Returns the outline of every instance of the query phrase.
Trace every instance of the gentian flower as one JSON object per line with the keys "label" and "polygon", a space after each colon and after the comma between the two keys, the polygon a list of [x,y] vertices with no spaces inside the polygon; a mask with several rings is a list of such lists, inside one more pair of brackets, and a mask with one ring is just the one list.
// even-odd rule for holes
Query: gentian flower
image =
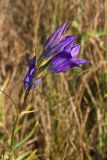
{"label": "gentian flower", "polygon": [[44,48],[46,48],[51,47],[51,48],[59,43],[63,38],[66,31],[68,27],[68,22],[66,22],[63,24],[54,32],[53,33],[45,42],[44,44]]}
{"label": "gentian flower", "polygon": [[84,59],[78,59],[77,57],[80,50],[80,44],[75,45],[74,43],[75,39],[75,36],[65,36],[65,34],[69,26],[67,22],[66,22],[63,24],[54,32],[52,34],[45,42],[43,45],[43,51],[36,63],[36,56],[34,56],[32,60],[28,61],[29,65],[29,69],[26,75],[24,80],[24,84],[25,90],[29,92],[32,88],[36,87],[41,81],[44,76],[48,73],[55,73],[64,72],[74,67],[78,67],[82,64],[85,64],[89,62],[88,60]]}
{"label": "gentian flower", "polygon": [[75,67],[79,66],[78,67],[82,64],[85,64],[89,62],[88,60],[82,59],[78,59],[77,56],[80,50],[80,44],[74,45],[75,36],[65,36],[65,33],[68,27],[68,23],[66,22],[60,26],[48,39],[45,43],[44,47],[45,49],[39,59],[40,61],[41,59],[41,65],[45,65],[46,67],[46,63],[48,65],[47,70],[51,73],[60,72],[64,72],[71,68]]}
{"label": "gentian flower", "polygon": [[51,48],[52,47],[48,47],[45,52],[44,52],[42,56],[44,57],[44,59],[48,57],[52,57],[56,55],[62,51],[66,49],[65,48],[67,49],[68,45],[70,47],[72,47],[74,42],[75,37],[73,36],[69,36],[67,37],[66,37],[63,39],[56,45]]}
{"label": "gentian flower", "polygon": [[61,43],[60,46],[57,46],[65,36],[66,30],[67,30],[69,25],[68,26],[68,22],[65,22],[65,23],[61,25],[57,30],[56,28],[56,31],[52,33],[52,35],[47,39],[43,45],[43,52],[39,58],[38,61],[38,65],[47,63],[47,62],[50,58],[51,57],[53,56],[54,53],[55,55],[57,51],[58,53],[58,48],[62,49],[60,48],[62,47]]}
{"label": "gentian flower", "polygon": [[82,59],[77,59],[77,55],[78,55],[80,49],[80,45],[75,45],[77,46],[74,46],[71,50],[70,52],[68,47],[67,50],[65,50],[56,55],[55,57],[50,60],[48,67],[48,71],[51,73],[64,72],[74,67],[78,67],[82,64],[85,64],[89,62],[88,60]]}
{"label": "gentian flower", "polygon": [[36,56],[34,56],[32,60],[27,59],[27,60],[29,64],[29,69],[24,79],[24,84],[25,90],[29,92],[31,89],[35,87],[40,83],[41,79],[41,78],[34,80],[36,72]]}

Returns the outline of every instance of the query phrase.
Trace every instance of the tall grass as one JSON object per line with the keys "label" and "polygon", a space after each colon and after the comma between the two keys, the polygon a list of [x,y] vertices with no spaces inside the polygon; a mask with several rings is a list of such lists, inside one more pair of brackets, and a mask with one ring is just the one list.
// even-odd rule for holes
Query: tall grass
{"label": "tall grass", "polygon": [[[4,91],[18,103],[21,99],[21,88],[23,84],[23,79],[27,69],[27,65],[24,58],[27,52],[31,57],[35,53],[38,57],[42,50],[42,45],[47,36],[55,30],[59,25],[67,20],[70,22],[70,28],[67,32],[77,36],[77,42],[81,43],[81,50],[80,57],[92,60],[90,64],[86,67],[72,69],[71,71],[64,73],[53,75],[48,75],[36,89],[32,91],[28,99],[26,111],[23,112],[20,117],[15,132],[14,146],[16,147],[11,158],[13,160],[79,160],[102,160],[107,159],[107,1],[89,0],[41,0],[22,0],[15,1],[13,0],[1,0],[0,3],[0,89]],[[3,158],[4,151],[10,143],[12,128],[16,115],[14,104],[11,101],[6,95],[0,93],[0,155],[2,160]],[[7,156],[9,151],[7,149],[6,151],[4,159],[9,159]],[[35,112],[28,112],[33,110]]]}

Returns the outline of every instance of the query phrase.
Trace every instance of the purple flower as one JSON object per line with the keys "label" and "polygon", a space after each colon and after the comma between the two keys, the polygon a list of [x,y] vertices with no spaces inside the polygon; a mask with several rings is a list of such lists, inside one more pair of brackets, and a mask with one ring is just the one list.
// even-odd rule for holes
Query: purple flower
{"label": "purple flower", "polygon": [[51,59],[48,66],[48,71],[51,73],[55,73],[56,71],[56,73],[60,72],[64,72],[74,67],[78,67],[82,64],[85,64],[89,62],[88,60],[82,59],[77,59],[77,55],[78,55],[80,49],[80,45],[75,45],[77,46],[72,47],[70,51],[68,46],[67,50],[65,50],[56,55],[55,57]]}
{"label": "purple flower", "polygon": [[67,30],[69,25],[68,22],[65,22],[65,23],[61,25],[57,30],[56,28],[56,31],[52,33],[52,34],[45,42],[43,46],[43,52],[39,58],[38,63],[39,64],[43,62],[44,60],[53,56],[58,52],[60,51],[58,50],[62,50],[64,46],[62,46],[64,45],[62,44],[67,45],[68,42],[69,44],[72,39],[72,42],[74,37],[72,36],[66,37],[66,39],[64,39],[65,37],[66,30]]}
{"label": "purple flower", "polygon": [[35,87],[40,83],[41,79],[41,78],[34,80],[36,72],[36,56],[34,56],[32,60],[29,60],[27,57],[27,61],[29,64],[29,69],[24,79],[24,86],[26,91],[30,91],[31,89]]}
{"label": "purple flower", "polygon": [[[89,61],[85,59],[78,59],[77,57],[80,50],[80,44],[74,45],[75,36],[65,36],[66,31],[68,27],[68,23],[66,22],[60,26],[45,42],[43,46],[43,51],[41,55],[36,62],[36,56],[34,56],[30,61],[28,57],[26,57],[29,67],[28,71],[24,79],[24,83],[25,93],[23,101],[22,108],[25,108],[26,104],[26,101],[29,94],[30,90],[34,88],[40,83],[44,76],[48,73],[55,73],[64,72],[74,67],[78,67],[82,64],[87,64]],[[19,110],[22,111],[22,109]]]}
{"label": "purple flower", "polygon": [[75,36],[65,36],[65,33],[68,27],[68,23],[66,22],[60,26],[47,40],[44,45],[44,49],[45,48],[42,54],[39,59],[41,64],[40,65],[40,66],[44,66],[44,64],[47,68],[48,72],[52,73],[59,72],[63,72],[69,70],[71,68],[79,66],[82,64],[85,64],[89,62],[88,60],[82,59],[77,59],[77,56],[80,50],[80,44],[74,45]]}
{"label": "purple flower", "polygon": [[65,36],[65,34],[68,28],[68,22],[66,22],[63,24],[54,32],[52,34],[45,42],[43,46],[43,52],[39,58],[36,65],[36,56],[34,56],[32,60],[27,59],[27,61],[29,65],[29,69],[24,79],[24,84],[26,91],[30,91],[30,90],[38,85],[41,81],[44,76],[48,73],[53,73],[64,72],[74,67],[78,67],[82,64],[85,64],[89,62],[88,60],[82,59],[78,59],[77,57],[80,50],[80,44],[74,45],[75,36]]}
{"label": "purple flower", "polygon": [[47,48],[46,51],[45,50],[42,56],[42,57],[47,58],[51,56],[52,57],[65,50],[69,51],[67,50],[72,49],[70,48],[74,46],[73,45],[75,37],[73,36],[68,36],[66,37],[60,41],[57,45],[53,46],[52,48],[50,47]]}
{"label": "purple flower", "polygon": [[63,38],[66,31],[68,27],[68,22],[66,22],[63,24],[54,32],[53,33],[45,42],[44,45],[45,48],[50,47],[51,47],[51,48],[59,43]]}

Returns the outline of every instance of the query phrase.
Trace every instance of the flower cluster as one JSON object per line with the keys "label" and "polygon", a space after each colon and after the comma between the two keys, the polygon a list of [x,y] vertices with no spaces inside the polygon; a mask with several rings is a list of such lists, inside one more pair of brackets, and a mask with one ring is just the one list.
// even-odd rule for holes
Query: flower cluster
{"label": "flower cluster", "polygon": [[69,25],[68,22],[66,22],[63,24],[54,32],[52,34],[45,42],[43,46],[43,51],[37,61],[36,60],[36,56],[33,57],[33,59],[29,60],[29,69],[24,79],[24,86],[26,91],[30,91],[30,90],[38,85],[41,81],[44,76],[48,73],[55,73],[64,72],[74,67],[77,67],[81,65],[81,64],[85,64],[89,62],[88,60],[84,59],[78,59],[77,56],[80,50],[80,44],[74,44],[75,38],[75,36],[65,36],[65,34],[67,30]]}

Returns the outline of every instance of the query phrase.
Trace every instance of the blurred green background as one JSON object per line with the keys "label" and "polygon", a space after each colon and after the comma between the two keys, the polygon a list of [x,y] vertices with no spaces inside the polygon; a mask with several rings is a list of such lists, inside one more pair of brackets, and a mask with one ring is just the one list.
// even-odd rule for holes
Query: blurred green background
{"label": "blurred green background", "polygon": [[[15,138],[14,143],[17,144],[25,138],[32,131],[31,135],[13,154],[12,160],[90,160],[107,160],[107,1],[105,0],[16,0],[0,0],[0,90],[4,91],[13,98],[17,104],[21,99],[20,94],[21,87],[23,86],[23,80],[28,68],[27,64],[25,60],[25,55],[29,54],[31,58],[35,53],[38,57],[42,51],[42,45],[45,40],[58,26],[66,21],[70,21],[70,26],[67,34],[75,35],[77,36],[76,43],[81,43],[81,50],[79,56],[81,58],[85,58],[91,60],[91,63],[80,68],[75,68],[65,73],[50,75],[44,78],[41,84],[36,89],[32,90],[27,103],[28,104],[26,110],[36,110],[32,113],[25,113],[21,115],[15,134]],[[12,127],[15,119],[16,113],[14,105],[6,95],[0,93],[0,144],[0,157],[3,158],[3,150],[2,145],[6,148],[10,143],[9,139],[11,135]],[[32,130],[36,121],[38,124],[36,130]],[[27,158],[31,155],[30,159]]]}

